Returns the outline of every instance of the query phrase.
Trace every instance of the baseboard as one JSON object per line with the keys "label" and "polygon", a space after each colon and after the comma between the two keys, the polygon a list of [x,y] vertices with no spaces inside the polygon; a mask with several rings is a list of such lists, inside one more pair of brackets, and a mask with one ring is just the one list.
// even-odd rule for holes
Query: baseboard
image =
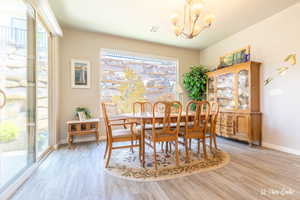
{"label": "baseboard", "polygon": [[0,199],[3,200],[7,200],[17,191],[19,187],[23,185],[23,183],[27,181],[31,176],[38,168],[39,167],[39,163],[35,163],[29,168],[19,177],[17,179],[14,183],[9,185],[0,195]]}
{"label": "baseboard", "polygon": [[300,155],[300,150],[297,150],[282,146],[269,143],[263,142],[262,141],[262,146],[268,148],[284,152],[296,155]]}
{"label": "baseboard", "polygon": [[[81,137],[75,137],[73,143],[89,142],[95,141],[95,136],[85,136]],[[67,139],[62,139],[59,141],[59,145],[67,144]],[[104,136],[100,136],[99,138],[100,142],[101,140],[105,140],[107,138]]]}
{"label": "baseboard", "polygon": [[56,150],[58,150],[59,146],[59,144],[55,144],[54,146],[53,144],[53,149]]}

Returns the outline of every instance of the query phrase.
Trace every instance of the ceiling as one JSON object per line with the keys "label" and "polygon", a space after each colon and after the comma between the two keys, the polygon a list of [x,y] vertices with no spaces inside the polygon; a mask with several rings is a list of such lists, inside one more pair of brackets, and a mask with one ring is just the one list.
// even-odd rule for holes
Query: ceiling
{"label": "ceiling", "polygon": [[[170,16],[174,11],[181,12],[184,4],[184,0],[83,0],[49,0],[52,8],[60,24],[85,30],[110,34],[131,38],[153,42],[176,46],[197,49],[202,49],[264,19],[300,1],[300,0],[204,0],[204,12],[208,13],[210,12],[215,15],[215,22],[210,29],[206,29],[197,37],[193,39],[178,38],[173,33],[170,21]],[[151,26],[159,26],[158,32],[150,32]]]}

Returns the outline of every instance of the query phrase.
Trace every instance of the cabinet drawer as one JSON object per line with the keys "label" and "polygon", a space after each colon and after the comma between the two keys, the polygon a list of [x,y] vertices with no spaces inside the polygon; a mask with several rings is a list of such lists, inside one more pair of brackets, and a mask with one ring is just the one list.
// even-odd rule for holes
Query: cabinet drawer
{"label": "cabinet drawer", "polygon": [[224,128],[221,132],[226,134],[227,135],[234,135],[235,133],[234,132],[234,128],[232,127],[233,128],[229,127]]}
{"label": "cabinet drawer", "polygon": [[234,122],[234,115],[230,114],[222,114],[220,117],[219,121],[221,126],[233,126]]}

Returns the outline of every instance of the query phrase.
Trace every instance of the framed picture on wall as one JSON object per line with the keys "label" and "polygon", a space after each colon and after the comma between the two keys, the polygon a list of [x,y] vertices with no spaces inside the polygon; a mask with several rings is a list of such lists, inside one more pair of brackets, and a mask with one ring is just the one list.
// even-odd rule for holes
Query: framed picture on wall
{"label": "framed picture on wall", "polygon": [[90,88],[91,79],[90,68],[90,62],[81,60],[72,59],[71,62],[71,87],[74,88]]}

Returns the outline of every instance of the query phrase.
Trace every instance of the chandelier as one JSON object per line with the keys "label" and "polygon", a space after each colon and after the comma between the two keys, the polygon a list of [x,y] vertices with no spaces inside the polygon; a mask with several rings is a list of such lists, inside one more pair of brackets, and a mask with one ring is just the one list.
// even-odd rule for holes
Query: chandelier
{"label": "chandelier", "polygon": [[[214,18],[214,16],[210,14],[203,16],[203,6],[200,1],[190,0],[186,0],[185,6],[184,7],[183,24],[179,24],[179,14],[175,13],[171,15],[171,21],[173,25],[173,29],[176,36],[178,36],[182,35],[190,40],[200,34],[203,30],[210,27]],[[201,20],[201,18],[203,22],[201,25]]]}

